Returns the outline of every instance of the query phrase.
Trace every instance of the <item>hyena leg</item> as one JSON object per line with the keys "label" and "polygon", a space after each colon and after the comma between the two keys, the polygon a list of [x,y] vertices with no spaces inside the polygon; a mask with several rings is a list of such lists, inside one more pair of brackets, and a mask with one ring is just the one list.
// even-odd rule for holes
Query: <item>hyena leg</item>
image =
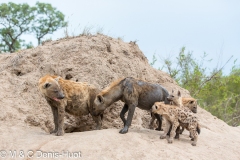
{"label": "hyena leg", "polygon": [[94,121],[95,121],[97,125],[96,126],[96,130],[100,130],[102,125],[102,120],[100,115],[98,116],[92,116]]}
{"label": "hyena leg", "polygon": [[128,132],[128,129],[131,124],[134,113],[136,106],[135,104],[132,104],[128,106],[128,114],[127,118],[126,123],[123,129],[121,129],[119,133],[124,134]]}
{"label": "hyena leg", "polygon": [[194,136],[192,130],[193,132],[194,128],[192,125],[189,125],[188,128],[190,134],[189,135],[190,139],[191,137],[191,141],[194,141]]}
{"label": "hyena leg", "polygon": [[162,116],[158,114],[155,114],[155,116],[157,119],[158,124],[158,128],[156,128],[156,130],[161,131],[162,129]]}
{"label": "hyena leg", "polygon": [[174,120],[174,122],[172,124],[172,129],[170,133],[170,137],[169,138],[168,143],[172,143],[173,141],[173,136],[174,138],[176,134],[176,130],[179,125],[178,119]]}
{"label": "hyena leg", "polygon": [[180,126],[181,125],[179,125],[176,130],[176,132],[175,139],[179,139],[179,135],[181,131]]}
{"label": "hyena leg", "polygon": [[170,135],[170,133],[172,129],[172,123],[169,128],[169,130],[167,134],[169,137]]}
{"label": "hyena leg", "polygon": [[191,130],[191,135],[192,135],[194,140],[192,144],[192,146],[196,146],[196,145],[198,138],[198,134],[196,130]]}
{"label": "hyena leg", "polygon": [[154,126],[153,125],[156,118],[154,114],[152,112],[151,114],[151,120],[149,126],[150,129],[154,129]]}
{"label": "hyena leg", "polygon": [[124,124],[124,127],[126,123],[125,114],[128,110],[128,105],[126,104],[124,104],[124,108],[123,106],[122,110],[120,114],[120,117]]}
{"label": "hyena leg", "polygon": [[193,140],[194,142],[194,137],[192,133],[190,132],[189,138],[190,136],[192,142]]}
{"label": "hyena leg", "polygon": [[182,127],[181,131],[180,129],[180,134],[182,134],[184,130],[184,127]]}
{"label": "hyena leg", "polygon": [[54,120],[54,126],[55,124],[54,128],[55,126],[54,130],[51,131],[50,134],[55,133],[57,132],[58,126],[58,108],[56,107],[51,106],[52,111]]}
{"label": "hyena leg", "polygon": [[163,135],[160,136],[160,139],[165,139],[168,132],[171,126],[171,122],[168,120],[164,118],[165,120],[165,124],[166,122]]}
{"label": "hyena leg", "polygon": [[62,136],[64,133],[64,121],[65,109],[66,108],[62,105],[58,107],[58,129],[56,133],[56,136]]}

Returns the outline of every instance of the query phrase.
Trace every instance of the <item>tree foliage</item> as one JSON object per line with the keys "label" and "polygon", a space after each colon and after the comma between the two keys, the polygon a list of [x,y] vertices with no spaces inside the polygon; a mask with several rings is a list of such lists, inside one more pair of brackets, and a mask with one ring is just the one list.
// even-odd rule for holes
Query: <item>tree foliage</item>
{"label": "tree foliage", "polygon": [[45,35],[50,34],[62,27],[66,26],[67,23],[64,20],[64,15],[59,11],[55,8],[48,4],[37,2],[36,5],[32,7],[25,3],[21,4],[17,4],[11,2],[5,3],[0,4],[0,50],[3,52],[13,52],[24,47],[28,48],[32,46],[32,44],[26,44],[24,40],[20,38],[23,34],[34,34],[37,39],[40,45],[41,40]]}
{"label": "tree foliage", "polygon": [[239,68],[237,69],[232,70],[230,74],[226,76],[222,74],[219,74],[219,78],[218,79],[214,79],[208,83],[204,86],[202,92],[196,96],[200,99],[200,102],[205,109],[206,109],[216,116],[233,126],[237,126],[240,125],[240,101],[239,103],[240,97],[240,70]]}
{"label": "tree foliage", "polygon": [[31,7],[27,4],[20,4],[18,5],[10,2],[7,4],[4,3],[0,5],[0,26],[1,24],[0,32],[0,36],[1,42],[0,46],[4,52],[9,51],[9,52],[13,52],[16,50],[20,49],[22,46],[22,42],[24,42],[24,40],[20,39],[20,36],[24,33],[29,33],[30,31],[31,23],[34,18],[34,13],[35,7]]}
{"label": "tree foliage", "polygon": [[[162,69],[168,72],[172,78],[174,78],[179,85],[184,88],[190,91],[191,96],[197,99],[200,106],[209,111],[214,115],[228,123],[229,125],[236,126],[240,125],[240,77],[240,68],[234,65],[229,75],[224,75],[222,72],[223,66],[220,68],[214,68],[210,69],[205,67],[203,63],[207,60],[207,55],[205,52],[200,60],[194,59],[191,52],[185,53],[185,47],[182,47],[179,54],[176,58],[176,62],[169,59],[164,59]],[[156,56],[154,60],[156,63]]]}
{"label": "tree foliage", "polygon": [[37,9],[37,11],[35,16],[35,20],[32,27],[33,32],[36,37],[38,41],[38,44],[40,44],[42,38],[47,34],[52,34],[52,33],[60,28],[65,27],[67,24],[68,23],[64,21],[64,17],[63,13],[62,13],[51,6],[51,4],[47,4],[38,2],[36,3]]}

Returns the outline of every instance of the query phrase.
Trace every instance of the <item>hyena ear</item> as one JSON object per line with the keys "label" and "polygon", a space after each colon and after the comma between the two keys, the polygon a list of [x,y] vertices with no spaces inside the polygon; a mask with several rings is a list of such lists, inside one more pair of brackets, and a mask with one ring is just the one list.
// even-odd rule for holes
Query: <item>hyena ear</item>
{"label": "hyena ear", "polygon": [[178,91],[178,96],[181,97],[181,93],[182,92]]}
{"label": "hyena ear", "polygon": [[59,75],[58,77],[54,79],[58,82],[60,78],[60,76]]}
{"label": "hyena ear", "polygon": [[104,103],[104,99],[102,95],[98,95],[97,98],[100,103]]}
{"label": "hyena ear", "polygon": [[45,89],[51,86],[51,84],[47,82],[47,83],[44,84],[43,87]]}

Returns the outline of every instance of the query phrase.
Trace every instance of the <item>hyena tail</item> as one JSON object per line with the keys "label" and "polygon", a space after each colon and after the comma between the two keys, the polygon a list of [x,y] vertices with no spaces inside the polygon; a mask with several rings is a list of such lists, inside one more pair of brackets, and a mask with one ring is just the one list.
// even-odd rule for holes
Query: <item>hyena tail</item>
{"label": "hyena tail", "polygon": [[200,133],[200,125],[198,123],[197,127],[197,131],[199,135]]}

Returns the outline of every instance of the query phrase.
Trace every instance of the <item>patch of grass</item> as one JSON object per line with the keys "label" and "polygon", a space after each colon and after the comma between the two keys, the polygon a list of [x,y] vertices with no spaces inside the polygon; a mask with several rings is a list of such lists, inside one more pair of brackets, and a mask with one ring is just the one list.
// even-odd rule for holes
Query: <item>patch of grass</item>
{"label": "patch of grass", "polygon": [[82,36],[87,36],[92,35],[91,31],[93,28],[93,26],[85,26],[81,34],[79,35]]}

